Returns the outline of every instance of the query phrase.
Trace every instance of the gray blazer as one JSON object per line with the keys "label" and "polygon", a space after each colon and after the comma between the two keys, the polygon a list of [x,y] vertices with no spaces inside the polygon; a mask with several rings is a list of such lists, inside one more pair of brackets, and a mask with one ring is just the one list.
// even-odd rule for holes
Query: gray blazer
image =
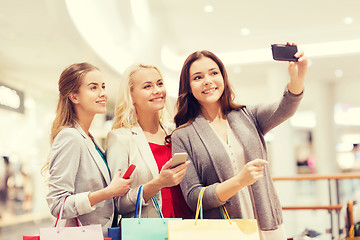
{"label": "gray blazer", "polygon": [[[137,124],[131,128],[121,128],[112,130],[108,133],[106,146],[106,154],[110,170],[112,174],[119,169],[121,169],[123,175],[130,164],[135,164],[136,168],[131,177],[133,180],[131,184],[131,188],[124,196],[116,198],[115,202],[118,212],[124,217],[134,217],[137,195],[140,186],[159,176],[159,171],[150,147],[141,127]],[[151,200],[147,202],[143,202],[142,217],[149,218],[154,218],[159,217],[158,213]],[[157,197],[161,209],[162,203],[161,192],[157,192]],[[165,131],[169,133],[169,127],[164,127]]]}
{"label": "gray blazer", "polygon": [[[226,203],[219,200],[215,191],[216,185],[232,177],[237,174],[232,170],[230,160],[225,149],[216,135],[204,118],[201,114],[189,125],[175,130],[172,136],[172,146],[173,154],[179,152],[187,152],[191,161],[184,178],[180,185],[186,201],[191,208],[195,211],[198,195],[202,186],[208,186],[203,199],[204,218],[222,218],[218,207],[225,204],[231,218],[242,218],[238,195],[237,194],[230,198]],[[233,110],[227,116],[229,124],[235,135],[243,146],[246,161],[250,161],[257,158],[264,159],[268,159],[264,137],[266,133],[287,119],[294,114],[303,95],[294,95],[285,90],[282,100],[273,104],[252,106],[245,107],[239,110]],[[283,222],[281,206],[275,190],[268,165],[264,171],[264,178],[251,185],[250,191],[254,198],[257,219],[262,230],[274,230]]]}
{"label": "gray blazer", "polygon": [[65,202],[63,218],[66,219],[66,226],[78,226],[73,218],[78,217],[83,225],[97,224],[101,224],[103,229],[103,234],[107,237],[107,230],[112,224],[114,209],[114,204],[113,199],[108,199],[99,203],[92,207],[88,198],[89,193],[95,191],[105,188],[110,182],[110,175],[105,163],[100,155],[97,151],[93,142],[78,124],[73,128],[64,128],[55,138],[50,151],[49,168],[50,175],[49,182],[49,192],[47,195],[47,201],[51,212],[53,216],[57,217],[62,202],[67,197]]}

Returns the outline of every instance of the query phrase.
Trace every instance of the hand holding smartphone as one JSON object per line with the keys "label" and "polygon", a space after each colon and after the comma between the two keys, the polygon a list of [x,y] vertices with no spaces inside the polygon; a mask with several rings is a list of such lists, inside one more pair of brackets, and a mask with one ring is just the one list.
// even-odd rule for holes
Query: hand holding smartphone
{"label": "hand holding smartphone", "polygon": [[172,159],[172,163],[170,168],[174,168],[186,162],[188,154],[186,153],[175,153]]}
{"label": "hand holding smartphone", "polygon": [[135,170],[136,166],[133,164],[131,164],[128,168],[123,176],[124,179],[129,179],[134,170]]}
{"label": "hand holding smartphone", "polygon": [[298,61],[298,57],[297,59],[294,55],[298,52],[297,46],[296,45],[284,44],[273,44],[271,45],[272,51],[273,59],[279,61]]}

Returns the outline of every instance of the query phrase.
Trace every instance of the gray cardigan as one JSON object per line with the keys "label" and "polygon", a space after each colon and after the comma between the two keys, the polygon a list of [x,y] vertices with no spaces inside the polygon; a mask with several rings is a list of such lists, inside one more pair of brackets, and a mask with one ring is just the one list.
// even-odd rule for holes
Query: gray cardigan
{"label": "gray cardigan", "polygon": [[[190,125],[176,129],[172,135],[172,153],[187,152],[191,162],[187,169],[186,175],[180,185],[186,201],[190,208],[195,211],[198,195],[203,186],[208,186],[203,199],[204,218],[222,218],[221,214],[218,207],[225,204],[231,218],[240,218],[242,217],[238,195],[236,194],[225,203],[220,201],[217,196],[215,191],[216,185],[232,177],[236,174],[232,169],[230,160],[225,149],[205,118],[200,114]],[[251,106],[244,107],[238,110],[231,111],[227,116],[229,124],[237,138],[243,146],[246,161],[250,161],[258,158],[268,160],[264,135],[269,131],[292,116],[295,112],[302,98],[302,94],[295,95],[286,90],[283,95],[282,99],[278,102],[271,104]],[[260,226],[261,230],[274,230],[278,228],[277,226],[283,223],[282,212],[280,202],[274,188],[268,165],[264,171],[264,177],[249,187],[250,193],[254,198],[255,214]]]}

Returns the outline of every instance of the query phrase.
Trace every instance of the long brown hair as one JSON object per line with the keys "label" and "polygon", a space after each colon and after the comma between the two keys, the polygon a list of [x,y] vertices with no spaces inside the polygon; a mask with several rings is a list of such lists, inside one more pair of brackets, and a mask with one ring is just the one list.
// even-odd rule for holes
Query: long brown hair
{"label": "long brown hair", "polygon": [[216,55],[209,51],[204,50],[202,51],[197,51],[189,55],[185,61],[182,68],[180,76],[179,90],[177,104],[177,112],[174,118],[175,123],[177,128],[178,127],[183,125],[187,125],[193,122],[197,116],[201,113],[201,107],[199,103],[196,99],[191,92],[190,81],[190,68],[193,62],[201,58],[206,57],[212,59],[218,66],[222,75],[224,82],[224,91],[222,95],[219,99],[222,111],[224,115],[233,110],[238,109],[245,106],[234,103],[235,94],[232,90],[229,82],[227,73],[224,65],[220,59]]}
{"label": "long brown hair", "polygon": [[[57,135],[63,128],[75,126],[75,122],[77,118],[75,110],[72,102],[69,98],[70,94],[78,92],[81,85],[82,80],[87,73],[96,70],[100,71],[98,68],[88,63],[85,62],[81,63],[76,63],[71,65],[64,70],[61,74],[58,82],[59,98],[55,118],[52,124],[50,138],[51,145]],[[48,168],[48,160],[43,167],[42,170],[43,174]]]}

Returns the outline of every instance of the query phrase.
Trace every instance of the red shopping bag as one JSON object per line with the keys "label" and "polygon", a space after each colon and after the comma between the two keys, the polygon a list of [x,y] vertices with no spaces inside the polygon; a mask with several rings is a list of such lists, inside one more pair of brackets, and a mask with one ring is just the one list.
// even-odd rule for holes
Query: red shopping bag
{"label": "red shopping bag", "polygon": [[40,237],[38,236],[23,236],[23,240],[40,240]]}

